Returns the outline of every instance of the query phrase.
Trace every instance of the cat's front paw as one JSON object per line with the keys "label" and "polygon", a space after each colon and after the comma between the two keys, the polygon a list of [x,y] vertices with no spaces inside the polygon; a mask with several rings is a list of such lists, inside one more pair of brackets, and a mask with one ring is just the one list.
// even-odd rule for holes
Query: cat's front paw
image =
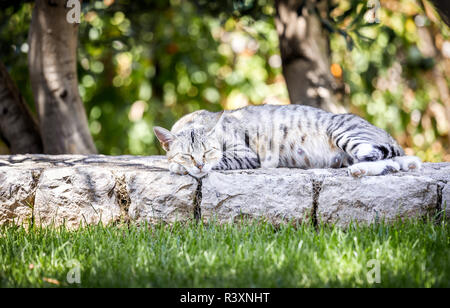
{"label": "cat's front paw", "polygon": [[390,173],[398,172],[400,169],[400,165],[396,162],[392,160],[379,160],[381,161],[369,162],[363,162],[354,164],[348,167],[348,172],[350,176],[356,177],[369,176],[380,175],[384,175]]}
{"label": "cat's front paw", "polygon": [[367,171],[365,167],[358,164],[356,164],[348,167],[348,171],[349,175],[353,176],[354,177],[361,177],[365,175]]}
{"label": "cat's front paw", "polygon": [[402,171],[416,170],[420,170],[422,165],[421,159],[415,156],[398,156],[400,157],[395,157],[394,160],[395,161],[400,165]]}
{"label": "cat's front paw", "polygon": [[188,173],[184,167],[179,164],[175,163],[170,163],[169,167],[169,171],[173,174],[185,175],[188,174]]}

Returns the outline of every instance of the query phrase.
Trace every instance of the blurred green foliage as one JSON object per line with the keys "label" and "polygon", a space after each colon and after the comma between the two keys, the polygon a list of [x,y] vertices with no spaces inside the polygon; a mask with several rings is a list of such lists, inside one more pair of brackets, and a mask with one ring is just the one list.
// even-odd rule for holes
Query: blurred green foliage
{"label": "blurred green foliage", "polygon": [[[331,39],[332,61],[340,65],[343,70],[342,78],[346,86],[348,100],[352,112],[359,114],[374,124],[390,132],[406,149],[407,154],[415,154],[428,161],[450,161],[449,151],[450,83],[450,33],[449,29],[426,2],[409,0],[393,1],[382,1],[378,15],[379,23],[368,24],[363,22],[355,27],[350,18],[339,20],[339,27],[348,30],[357,47],[349,51],[347,42],[340,34],[333,34]],[[340,2],[334,13],[338,16],[343,16],[339,11],[345,10],[350,2]],[[363,4],[356,4],[353,14],[357,14]]]}
{"label": "blurred green foliage", "polygon": [[[155,125],[170,127],[180,116],[198,109],[218,110],[268,102],[288,103],[288,95],[282,76],[277,35],[274,24],[275,9],[271,0],[189,1],[185,0],[135,1],[84,1],[82,21],[80,25],[79,64],[79,89],[88,114],[90,129],[99,152],[114,155],[125,154],[146,155],[163,153],[153,135],[151,128]],[[381,7],[374,18],[380,22],[368,22],[368,8],[373,4],[362,1],[334,1],[325,25],[330,32],[332,72],[346,88],[345,99],[351,110],[393,134],[407,150],[408,154],[416,153],[424,159],[432,161],[449,160],[449,96],[450,56],[450,31],[421,0],[381,1]],[[28,48],[26,39],[33,4],[26,3],[0,11],[0,58],[7,66],[31,107],[33,102],[28,77],[26,55]]]}
{"label": "blurred green foliage", "polygon": [[[111,154],[149,154],[162,153],[152,131],[152,125],[170,127],[182,115],[200,109],[219,111],[226,104],[225,100],[236,91],[243,93],[254,103],[261,102],[270,91],[272,80],[281,73],[279,68],[274,69],[268,65],[269,57],[277,53],[277,37],[269,21],[238,20],[222,20],[198,14],[197,8],[190,1],[167,1],[148,1],[149,9],[141,2],[135,7],[116,5],[107,7],[103,1],[97,1],[84,7],[86,13],[80,27],[80,92],[89,112],[90,128],[100,152]],[[241,54],[245,49],[251,54],[246,56]],[[233,48],[240,50],[234,53]]]}

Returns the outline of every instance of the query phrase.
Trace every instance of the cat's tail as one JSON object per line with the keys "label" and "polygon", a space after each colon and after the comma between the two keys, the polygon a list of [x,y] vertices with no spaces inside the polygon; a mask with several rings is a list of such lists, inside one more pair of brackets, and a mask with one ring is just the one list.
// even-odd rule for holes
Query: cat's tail
{"label": "cat's tail", "polygon": [[379,145],[375,145],[374,148],[380,151],[382,159],[388,159],[405,155],[404,150],[395,142],[396,143],[383,144]]}
{"label": "cat's tail", "polygon": [[379,144],[368,142],[361,142],[350,148],[349,155],[353,158],[355,162],[363,162],[378,161],[403,156],[405,155],[404,150],[396,143],[391,143]]}

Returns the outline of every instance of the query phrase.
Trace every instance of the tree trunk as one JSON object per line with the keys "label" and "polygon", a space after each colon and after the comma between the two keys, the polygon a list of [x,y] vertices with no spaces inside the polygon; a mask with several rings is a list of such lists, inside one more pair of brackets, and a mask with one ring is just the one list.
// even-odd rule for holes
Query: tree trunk
{"label": "tree trunk", "polygon": [[319,17],[315,12],[315,5],[320,12],[326,12],[327,1],[303,0],[275,0],[277,14],[275,18],[276,28],[279,36],[283,73],[286,81],[291,103],[308,105],[334,112],[345,112],[344,108],[337,101],[335,94],[338,86],[330,71],[330,55],[328,34],[323,28]]}
{"label": "tree trunk", "polygon": [[78,24],[67,22],[67,15],[70,9],[66,7],[66,0],[37,0],[33,12],[32,20],[29,32],[29,39],[30,51],[28,57],[31,83],[34,97],[39,117],[40,127],[45,153],[52,154],[62,154],[67,153],[80,154],[97,153],[88,128],[88,123],[84,107],[78,91],[76,51],[78,34]]}
{"label": "tree trunk", "polygon": [[432,2],[436,9],[436,10],[441,17],[444,22],[450,27],[450,1],[446,0],[430,0],[431,4]]}
{"label": "tree trunk", "polygon": [[43,151],[42,142],[37,123],[31,114],[24,100],[7,71],[5,66],[0,61],[0,135],[9,148],[11,154],[42,153]]}

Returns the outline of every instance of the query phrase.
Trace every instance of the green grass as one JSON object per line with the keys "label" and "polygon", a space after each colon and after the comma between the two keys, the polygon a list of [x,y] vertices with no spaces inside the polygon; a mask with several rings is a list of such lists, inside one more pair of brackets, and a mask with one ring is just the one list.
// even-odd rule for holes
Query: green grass
{"label": "green grass", "polygon": [[[434,224],[430,222],[399,223],[392,226],[379,225],[371,227],[361,227],[353,226],[346,230],[322,226],[316,229],[309,225],[296,226],[289,224],[276,228],[267,223],[241,223],[237,225],[189,225],[177,224],[172,226],[90,227],[71,232],[61,228],[56,230],[35,228],[29,231],[21,227],[0,227],[0,287],[206,287],[450,287],[450,227],[447,223]],[[371,268],[366,265],[371,258],[380,261],[380,284],[369,284],[366,274]],[[72,285],[67,282],[66,276],[71,267],[70,260],[75,260],[80,263],[81,283]]]}

